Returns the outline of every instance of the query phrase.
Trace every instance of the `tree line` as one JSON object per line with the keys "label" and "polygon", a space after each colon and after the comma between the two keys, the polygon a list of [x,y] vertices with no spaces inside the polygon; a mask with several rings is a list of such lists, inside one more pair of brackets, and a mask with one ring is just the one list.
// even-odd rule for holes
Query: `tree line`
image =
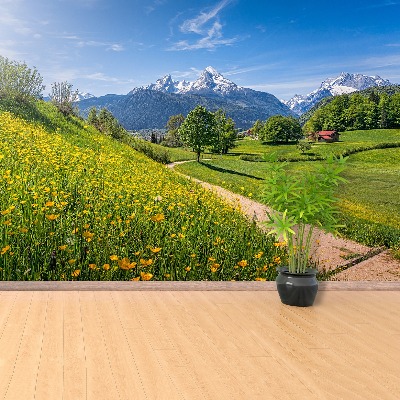
{"label": "tree line", "polygon": [[314,132],[322,130],[336,130],[340,131],[353,130],[363,130],[385,128],[387,129],[400,127],[400,93],[395,93],[392,95],[385,93],[379,93],[375,91],[371,91],[367,96],[360,93],[346,94],[334,97],[329,103],[316,110],[305,124],[303,128],[304,132]]}

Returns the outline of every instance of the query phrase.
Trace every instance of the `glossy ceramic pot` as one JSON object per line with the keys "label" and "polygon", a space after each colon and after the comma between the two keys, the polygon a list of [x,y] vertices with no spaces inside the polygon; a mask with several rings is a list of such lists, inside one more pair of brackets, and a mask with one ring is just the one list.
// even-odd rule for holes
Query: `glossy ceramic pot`
{"label": "glossy ceramic pot", "polygon": [[287,267],[278,267],[279,274],[276,279],[277,289],[282,303],[293,306],[305,307],[312,306],[314,302],[318,289],[318,282],[316,278],[317,269],[308,269],[303,273],[290,273]]}

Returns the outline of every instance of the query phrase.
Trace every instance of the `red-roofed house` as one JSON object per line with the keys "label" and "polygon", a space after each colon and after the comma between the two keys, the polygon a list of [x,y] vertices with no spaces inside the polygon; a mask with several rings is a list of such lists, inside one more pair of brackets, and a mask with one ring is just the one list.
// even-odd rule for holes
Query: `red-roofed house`
{"label": "red-roofed house", "polygon": [[331,131],[321,131],[317,132],[318,137],[317,135],[318,142],[335,142],[339,141],[339,138],[340,134],[335,130]]}

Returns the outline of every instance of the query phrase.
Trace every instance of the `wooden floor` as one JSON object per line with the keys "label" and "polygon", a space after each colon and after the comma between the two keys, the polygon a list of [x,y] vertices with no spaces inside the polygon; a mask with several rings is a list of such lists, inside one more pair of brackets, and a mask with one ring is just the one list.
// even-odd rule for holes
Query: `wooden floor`
{"label": "wooden floor", "polygon": [[319,290],[314,306],[307,309],[281,305],[276,291],[190,290],[93,291],[18,291],[0,291],[0,399],[20,400],[141,399],[336,399],[398,399],[400,391],[400,290]]}

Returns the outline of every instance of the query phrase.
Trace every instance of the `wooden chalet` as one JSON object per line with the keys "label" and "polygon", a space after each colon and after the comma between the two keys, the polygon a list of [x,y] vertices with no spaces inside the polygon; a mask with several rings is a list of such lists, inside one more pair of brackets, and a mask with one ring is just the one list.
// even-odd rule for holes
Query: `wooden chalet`
{"label": "wooden chalet", "polygon": [[335,142],[339,141],[339,138],[340,134],[335,130],[331,131],[322,131],[318,132],[318,141],[321,142]]}

